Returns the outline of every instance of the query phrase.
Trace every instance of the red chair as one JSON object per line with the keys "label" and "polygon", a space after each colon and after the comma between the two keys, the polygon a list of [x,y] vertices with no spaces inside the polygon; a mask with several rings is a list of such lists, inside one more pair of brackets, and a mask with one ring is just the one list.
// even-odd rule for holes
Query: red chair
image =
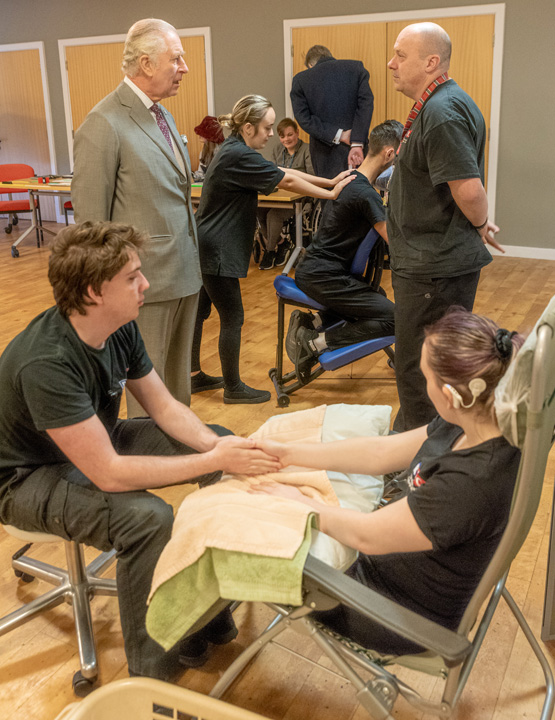
{"label": "red chair", "polygon": [[[7,234],[11,234],[13,226],[15,226],[19,223],[18,213],[28,213],[32,212],[27,194],[27,190],[14,188],[7,193],[5,189],[2,194],[7,194],[10,200],[0,200],[0,214],[4,213],[8,213],[8,224],[4,229]],[[5,164],[0,166],[0,182],[10,181],[29,178],[34,176],[34,171],[31,166],[24,164]],[[35,207],[37,211],[39,220],[39,227],[42,223],[38,198],[35,198]],[[13,199],[13,195],[20,195],[25,194],[25,198]],[[37,245],[40,245],[39,232],[37,229]]]}

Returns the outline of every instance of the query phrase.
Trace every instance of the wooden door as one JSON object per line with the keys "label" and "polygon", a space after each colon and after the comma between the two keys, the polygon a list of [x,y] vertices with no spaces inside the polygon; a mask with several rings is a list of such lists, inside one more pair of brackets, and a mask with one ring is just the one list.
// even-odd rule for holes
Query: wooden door
{"label": "wooden door", "polygon": [[[73,135],[82,123],[89,111],[103,98],[118,86],[123,78],[121,66],[124,42],[112,42],[100,44],[67,45],[65,49]],[[177,97],[165,99],[162,103],[174,116],[179,132],[187,135],[189,152],[193,169],[197,168],[201,145],[193,130],[208,112],[204,36],[181,36],[185,57],[190,72],[184,77]]]}
{"label": "wooden door", "polygon": [[[292,32],[293,52],[293,75],[305,69],[304,60],[308,49],[317,43],[329,48],[335,58],[361,60],[370,74],[370,86],[374,95],[374,109],[371,126],[372,128],[386,119],[386,77],[383,71],[384,59],[387,53],[387,35],[385,23],[356,23],[341,25],[331,25],[301,28],[294,28]],[[308,140],[308,135],[302,131],[301,136],[304,140]]]}
{"label": "wooden door", "polygon": [[[326,45],[336,58],[361,60],[370,72],[370,85],[374,94],[374,111],[371,128],[387,119],[396,119],[404,123],[414,102],[395,89],[387,63],[392,56],[394,43],[400,31],[415,20],[397,22],[370,22],[297,28],[292,29],[293,55],[293,75],[304,69],[304,58],[308,49],[315,44]],[[494,36],[494,15],[479,15],[428,19],[443,27],[451,37],[453,47],[450,76],[474,99],[484,116],[487,128],[486,161],[486,179],[489,148]]]}
{"label": "wooden door", "polygon": [[[51,165],[39,49],[32,49],[0,51],[0,164],[21,163],[30,165],[38,175],[51,174]],[[44,219],[56,220],[53,198],[41,198],[41,210]]]}
{"label": "wooden door", "polygon": [[[480,15],[443,18],[430,18],[430,22],[435,22],[445,29],[452,41],[452,55],[449,74],[474,100],[483,114],[487,128],[485,156],[486,162],[485,172],[487,177],[487,166],[489,149],[493,58],[494,34],[494,15]],[[389,70],[387,84],[387,113],[388,117],[397,119],[404,123],[414,102],[396,90]],[[393,55],[393,47],[399,32],[412,22],[388,22],[387,33],[388,61]]]}

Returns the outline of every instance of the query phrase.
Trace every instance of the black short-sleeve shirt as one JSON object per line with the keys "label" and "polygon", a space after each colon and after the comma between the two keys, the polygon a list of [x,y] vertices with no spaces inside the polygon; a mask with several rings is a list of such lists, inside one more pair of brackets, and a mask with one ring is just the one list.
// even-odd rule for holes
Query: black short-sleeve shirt
{"label": "black short-sleeve shirt", "polygon": [[269,195],[286,175],[276,164],[267,160],[257,151],[248,147],[240,136],[233,134],[226,140],[208,168],[204,181],[200,204],[196,216],[198,230],[201,271],[206,274],[233,277],[246,277],[248,269],[256,225],[258,193]]}
{"label": "black short-sleeve shirt", "polygon": [[0,360],[0,482],[10,476],[17,467],[31,468],[47,464],[67,462],[67,458],[49,437],[45,430],[75,425],[96,414],[110,434],[117,420],[121,397],[128,378],[136,379],[147,375],[152,368],[136,323],[131,322],[121,327],[109,337],[101,350],[87,345],[80,339],[69,321],[54,307],[39,315],[7,347]]}
{"label": "black short-sleeve shirt", "polygon": [[304,278],[316,274],[350,274],[351,265],[361,241],[375,224],[385,220],[385,211],[381,198],[365,176],[357,171],[354,178],[341,192],[336,200],[326,202],[319,228],[296,273]]}
{"label": "black short-sleeve shirt", "polygon": [[407,497],[410,509],[419,527],[432,543],[432,551],[396,553],[380,556],[361,555],[352,574],[366,584],[411,609],[449,628],[456,627],[497,546],[507,522],[520,459],[520,451],[512,446],[502,437],[495,437],[469,449],[451,451],[452,446],[462,433],[461,429],[437,417],[428,427],[428,437],[412,461]]}
{"label": "black short-sleeve shirt", "polygon": [[448,185],[449,181],[473,178],[484,179],[484,152],[486,136],[485,122],[479,109],[471,98],[452,80],[448,80],[433,92],[412,125],[410,136],[401,144],[389,190],[388,231],[392,270],[402,277],[453,277],[476,271],[490,262],[491,257],[477,232],[455,203]]}

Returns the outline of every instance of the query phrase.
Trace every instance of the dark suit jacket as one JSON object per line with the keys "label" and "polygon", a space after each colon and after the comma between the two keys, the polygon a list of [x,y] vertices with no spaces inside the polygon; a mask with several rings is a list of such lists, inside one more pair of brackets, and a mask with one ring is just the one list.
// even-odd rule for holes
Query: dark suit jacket
{"label": "dark suit jacket", "polygon": [[112,221],[132,224],[149,233],[151,240],[142,260],[142,270],[151,284],[144,297],[147,303],[167,301],[196,294],[202,285],[201,281],[196,228],[190,196],[191,173],[188,151],[179,134],[173,116],[162,107],[169,126],[174,147],[182,156],[185,170],[182,170],[151,113],[132,89],[122,82],[118,88],[93,108],[75,135],[74,150],[74,174],[71,191],[76,221]]}
{"label": "dark suit jacket", "polygon": [[333,58],[323,58],[313,67],[299,73],[292,80],[291,99],[295,118],[299,124],[310,136],[310,147],[312,160],[316,174],[325,177],[332,177],[341,171],[347,169],[348,146],[343,144],[336,145],[332,142],[339,128],[346,130],[351,129],[351,142],[359,142],[366,147],[373,110],[373,95],[369,85],[369,74],[362,62],[353,60],[337,60]]}

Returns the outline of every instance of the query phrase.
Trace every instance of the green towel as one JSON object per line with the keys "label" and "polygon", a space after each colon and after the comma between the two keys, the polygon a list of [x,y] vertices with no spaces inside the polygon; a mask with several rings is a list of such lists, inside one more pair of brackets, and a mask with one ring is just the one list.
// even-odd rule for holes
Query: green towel
{"label": "green towel", "polygon": [[228,600],[274,602],[297,606],[302,605],[302,574],[312,537],[311,529],[314,513],[309,513],[304,537],[293,559],[277,558],[233,551],[225,551],[215,548],[208,548],[199,560],[161,585],[151,599],[147,612],[146,623],[147,631],[164,649],[169,650],[220,597]]}

